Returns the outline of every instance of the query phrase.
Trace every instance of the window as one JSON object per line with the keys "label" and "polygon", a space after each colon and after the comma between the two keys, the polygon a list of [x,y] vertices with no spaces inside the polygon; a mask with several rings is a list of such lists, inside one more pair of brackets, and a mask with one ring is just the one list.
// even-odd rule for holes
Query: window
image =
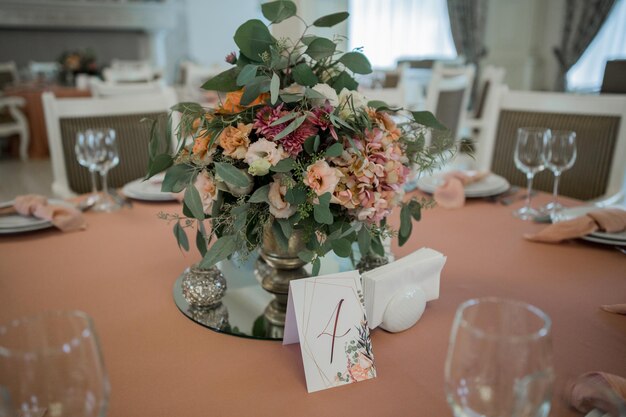
{"label": "window", "polygon": [[457,56],[452,38],[446,0],[350,0],[350,13],[349,42],[351,48],[362,47],[374,67],[381,68],[392,68],[396,66],[397,59],[405,57],[444,58],[453,58]]}
{"label": "window", "polygon": [[617,0],[609,16],[595,38],[576,64],[567,72],[567,82],[568,90],[599,91],[602,82],[605,64],[607,60],[626,57],[626,0]]}

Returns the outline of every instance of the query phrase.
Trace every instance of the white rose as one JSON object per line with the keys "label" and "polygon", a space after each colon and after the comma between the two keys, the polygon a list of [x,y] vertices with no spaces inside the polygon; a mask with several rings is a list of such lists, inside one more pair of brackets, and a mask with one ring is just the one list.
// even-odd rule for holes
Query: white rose
{"label": "white rose", "polygon": [[[337,107],[339,104],[339,98],[335,90],[330,86],[328,84],[318,83],[312,89],[325,97],[333,107]],[[311,99],[312,103],[319,106],[324,105],[325,99]]]}
{"label": "white rose", "polygon": [[338,97],[339,101],[340,112],[339,113],[342,118],[347,119],[353,116],[357,110],[366,108],[368,101],[366,97],[356,91],[347,90],[346,88],[343,88],[340,93]]}

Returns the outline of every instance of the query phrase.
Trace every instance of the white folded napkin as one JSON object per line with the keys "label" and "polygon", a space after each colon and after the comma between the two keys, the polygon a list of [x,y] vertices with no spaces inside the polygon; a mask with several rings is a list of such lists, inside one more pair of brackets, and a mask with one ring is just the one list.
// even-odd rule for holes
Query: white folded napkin
{"label": "white folded napkin", "polygon": [[425,295],[426,301],[437,299],[439,295],[440,274],[447,258],[442,254],[430,248],[422,248],[393,262],[362,274],[363,287],[366,311],[370,328],[376,328],[381,324],[386,309],[389,303],[396,294],[407,288],[417,286],[421,287]]}

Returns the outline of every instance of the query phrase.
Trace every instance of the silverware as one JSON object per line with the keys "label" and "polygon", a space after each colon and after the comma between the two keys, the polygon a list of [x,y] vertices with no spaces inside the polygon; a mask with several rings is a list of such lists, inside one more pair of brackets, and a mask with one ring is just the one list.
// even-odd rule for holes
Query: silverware
{"label": "silverware", "polygon": [[[511,196],[511,197],[500,199],[500,203],[506,206],[510,205],[518,201],[526,199],[528,195],[527,193],[523,193],[525,194]],[[532,190],[530,194],[531,197],[537,194],[537,192],[538,191]]]}
{"label": "silverware", "polygon": [[517,193],[520,189],[518,186],[511,186],[510,188],[502,193],[487,197],[484,198],[485,201],[492,203],[497,203],[502,199],[508,197]]}
{"label": "silverware", "polygon": [[621,246],[614,246],[614,248],[623,254],[626,254],[626,248],[625,248]]}

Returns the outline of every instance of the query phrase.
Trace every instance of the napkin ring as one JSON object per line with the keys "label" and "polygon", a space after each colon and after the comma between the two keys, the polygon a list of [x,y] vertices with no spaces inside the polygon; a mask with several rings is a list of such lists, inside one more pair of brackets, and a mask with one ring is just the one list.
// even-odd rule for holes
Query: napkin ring
{"label": "napkin ring", "polygon": [[413,284],[405,287],[395,293],[390,300],[386,307],[380,327],[390,332],[400,332],[408,329],[414,325],[421,317],[425,309],[427,299],[424,290],[418,285]]}

